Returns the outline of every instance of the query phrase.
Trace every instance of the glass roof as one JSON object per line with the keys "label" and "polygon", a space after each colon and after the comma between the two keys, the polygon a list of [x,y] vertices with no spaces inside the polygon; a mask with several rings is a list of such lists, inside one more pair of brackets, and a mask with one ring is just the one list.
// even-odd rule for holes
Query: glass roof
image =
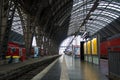
{"label": "glass roof", "polygon": [[23,31],[21,21],[20,17],[18,13],[18,10],[16,8],[13,20],[12,26],[11,30],[18,33],[19,34],[23,35]]}
{"label": "glass roof", "polygon": [[83,25],[81,26],[81,25],[88,14],[94,5],[94,4],[93,0],[74,0],[73,9],[71,15],[71,20],[69,25],[68,34],[69,35],[71,35],[79,31],[80,33],[82,28],[79,27],[85,27],[83,26],[86,25],[86,27],[85,31],[87,31],[91,32],[91,36],[92,35],[101,29],[105,27],[109,24],[116,19],[118,19],[120,16],[120,1],[116,0],[101,0],[98,2],[99,4],[96,9],[92,12],[91,11],[90,16],[88,20],[85,21],[87,22]]}

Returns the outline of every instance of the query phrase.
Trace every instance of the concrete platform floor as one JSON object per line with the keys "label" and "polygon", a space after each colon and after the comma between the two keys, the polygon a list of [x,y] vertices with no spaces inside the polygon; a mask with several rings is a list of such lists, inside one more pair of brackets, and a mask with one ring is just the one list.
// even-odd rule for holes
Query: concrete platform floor
{"label": "concrete platform floor", "polygon": [[[107,70],[106,69],[107,65],[105,61],[104,62],[103,60],[104,64],[105,65],[99,66],[89,63],[85,62],[81,62],[80,59],[76,59],[71,56],[64,55],[60,57],[50,69],[42,78],[36,80],[108,80],[108,79],[105,75],[107,74]],[[105,69],[100,69],[103,68]]]}

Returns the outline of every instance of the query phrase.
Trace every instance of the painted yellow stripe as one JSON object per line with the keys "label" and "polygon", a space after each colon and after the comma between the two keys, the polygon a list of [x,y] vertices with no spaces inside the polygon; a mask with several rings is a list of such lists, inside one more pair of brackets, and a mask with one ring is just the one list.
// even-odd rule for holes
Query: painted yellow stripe
{"label": "painted yellow stripe", "polygon": [[13,56],[13,58],[20,58],[20,56]]}
{"label": "painted yellow stripe", "polygon": [[[13,58],[20,58],[20,56],[13,56]],[[10,58],[12,56],[6,56],[6,58]]]}
{"label": "painted yellow stripe", "polygon": [[10,56],[6,56],[6,58],[10,58]]}

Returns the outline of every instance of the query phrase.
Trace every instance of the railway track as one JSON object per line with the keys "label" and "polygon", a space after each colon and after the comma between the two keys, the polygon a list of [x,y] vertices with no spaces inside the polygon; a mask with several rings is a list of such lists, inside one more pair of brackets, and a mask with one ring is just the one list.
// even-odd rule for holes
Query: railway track
{"label": "railway track", "polygon": [[18,78],[10,79],[11,80],[30,80],[36,75],[39,73],[51,63],[53,62],[51,61],[47,62],[49,63],[44,63],[44,64],[38,67],[37,68],[27,72],[17,77]]}
{"label": "railway track", "polygon": [[44,60],[40,62],[35,63],[24,66],[19,68],[6,73],[0,75],[0,80],[30,80],[36,75],[39,73],[51,63],[59,57],[58,55],[57,57],[55,57],[48,59]]}

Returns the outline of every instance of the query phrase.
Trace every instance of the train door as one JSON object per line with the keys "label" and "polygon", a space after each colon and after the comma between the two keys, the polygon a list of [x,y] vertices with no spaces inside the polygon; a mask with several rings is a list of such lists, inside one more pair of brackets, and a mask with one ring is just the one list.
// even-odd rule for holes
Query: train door
{"label": "train door", "polygon": [[84,42],[80,42],[80,59],[83,60],[84,60]]}
{"label": "train door", "polygon": [[38,57],[39,49],[38,47],[34,47],[34,57]]}
{"label": "train door", "polygon": [[21,58],[22,55],[22,48],[19,48],[19,54]]}
{"label": "train door", "polygon": [[26,58],[25,52],[25,48],[19,48],[19,50],[20,60],[23,62]]}
{"label": "train door", "polygon": [[13,63],[18,63],[20,58],[19,51],[19,47],[12,47],[11,50],[11,54],[13,58]]}

